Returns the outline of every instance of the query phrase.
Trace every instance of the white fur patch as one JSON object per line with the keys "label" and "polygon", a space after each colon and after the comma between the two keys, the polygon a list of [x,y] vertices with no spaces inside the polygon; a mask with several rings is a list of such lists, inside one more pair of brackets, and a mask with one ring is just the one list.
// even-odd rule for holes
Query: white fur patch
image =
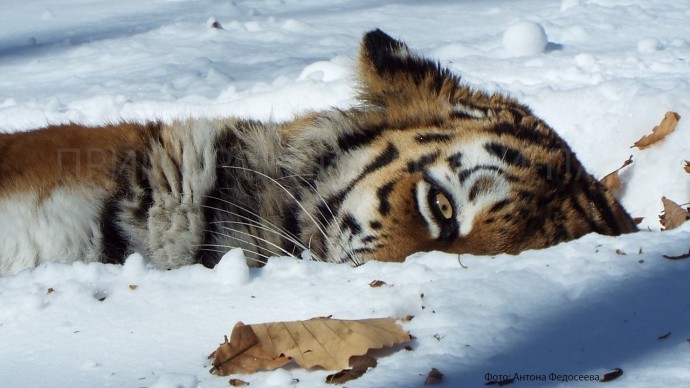
{"label": "white fur patch", "polygon": [[99,222],[101,206],[106,195],[105,190],[87,187],[57,189],[40,201],[35,193],[16,195],[0,200],[0,275],[15,273],[23,269],[33,267],[47,261],[67,263],[75,261],[98,261],[100,252],[102,238]]}

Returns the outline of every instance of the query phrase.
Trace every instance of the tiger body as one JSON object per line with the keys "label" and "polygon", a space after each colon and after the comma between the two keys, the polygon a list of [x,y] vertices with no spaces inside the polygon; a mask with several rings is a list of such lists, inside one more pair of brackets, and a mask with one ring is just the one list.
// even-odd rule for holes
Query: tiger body
{"label": "tiger body", "polygon": [[167,269],[199,262],[211,268],[229,248],[244,248],[249,265],[260,266],[271,255],[297,255],[307,250],[318,260],[359,264],[370,260],[401,261],[414,252],[436,250],[484,255],[543,248],[593,232],[612,235],[636,231],[633,221],[612,195],[584,169],[563,139],[521,104],[506,96],[471,90],[450,72],[410,51],[407,46],[377,30],[364,35],[358,65],[360,105],[347,109],[308,113],[287,123],[267,123],[238,119],[195,119],[165,123],[121,123],[95,128],[73,124],[59,125],[28,132],[0,134],[0,274],[9,274],[46,262],[95,261],[120,264],[132,252],[142,253],[156,268]]}

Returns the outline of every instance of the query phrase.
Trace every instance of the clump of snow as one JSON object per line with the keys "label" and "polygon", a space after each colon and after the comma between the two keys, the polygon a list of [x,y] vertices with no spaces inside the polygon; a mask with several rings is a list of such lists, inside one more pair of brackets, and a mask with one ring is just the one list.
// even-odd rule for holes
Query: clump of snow
{"label": "clump of snow", "polygon": [[518,56],[527,56],[540,54],[544,51],[548,43],[548,39],[545,31],[541,24],[530,21],[522,21],[515,23],[505,30],[502,40],[504,47],[512,54]]}
{"label": "clump of snow", "polygon": [[228,286],[242,286],[250,281],[249,270],[243,250],[239,248],[236,248],[223,255],[219,263],[215,266],[213,270],[216,274],[217,281],[221,284]]}

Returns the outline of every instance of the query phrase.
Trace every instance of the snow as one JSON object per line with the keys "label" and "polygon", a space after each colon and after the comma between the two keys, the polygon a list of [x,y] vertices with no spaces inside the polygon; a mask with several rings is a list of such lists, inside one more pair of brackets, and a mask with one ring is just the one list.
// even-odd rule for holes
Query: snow
{"label": "snow", "polygon": [[548,40],[545,30],[539,23],[528,21],[521,21],[512,25],[504,32],[502,40],[503,44],[508,51],[517,56],[528,56],[542,53],[547,48]]}
{"label": "snow", "polygon": [[[251,323],[328,316],[345,319],[415,316],[402,325],[414,335],[412,349],[381,352],[378,366],[347,387],[421,386],[432,366],[444,373],[444,386],[481,386],[487,377],[546,375],[546,381],[515,381],[516,386],[590,386],[592,382],[550,380],[557,375],[578,376],[600,375],[621,367],[625,375],[608,384],[621,387],[680,386],[690,379],[690,260],[669,260],[662,256],[689,252],[690,225],[662,233],[657,221],[663,195],[679,203],[690,202],[690,176],[682,170],[683,159],[690,159],[690,42],[690,1],[569,0],[539,3],[525,0],[396,2],[303,0],[229,1],[198,0],[36,1],[4,0],[7,11],[0,15],[0,122],[4,130],[24,130],[55,122],[103,123],[119,120],[230,115],[282,120],[308,110],[353,104],[352,70],[361,34],[377,26],[460,74],[473,87],[506,92],[522,100],[562,134],[594,176],[604,176],[633,154],[634,164],[622,171],[621,201],[634,216],[645,217],[639,233],[618,237],[589,236],[544,250],[489,257],[420,252],[401,264],[369,263],[358,268],[277,257],[261,269],[247,269],[240,251],[230,251],[214,270],[193,266],[165,272],[152,269],[140,255],[132,255],[123,266],[96,264],[49,264],[0,279],[0,373],[2,386],[55,387],[227,387],[229,379],[210,375],[207,357],[237,321]],[[238,377],[256,386],[321,386],[328,372],[292,368]],[[675,134],[648,150],[630,149],[633,142],[651,131],[669,109],[683,115]],[[526,21],[542,27],[548,39],[546,46],[527,55],[514,55],[502,39],[507,35],[518,45],[535,46],[534,34],[514,32],[511,26]],[[375,289],[367,285],[375,279],[388,283]]]}

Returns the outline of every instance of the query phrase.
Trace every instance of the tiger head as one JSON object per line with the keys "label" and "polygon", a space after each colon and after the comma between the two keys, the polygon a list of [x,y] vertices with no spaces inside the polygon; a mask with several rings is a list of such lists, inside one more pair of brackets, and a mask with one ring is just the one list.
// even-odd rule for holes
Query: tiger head
{"label": "tiger head", "polygon": [[609,191],[585,170],[564,140],[525,106],[510,98],[499,94],[489,95],[461,84],[459,78],[436,63],[415,54],[403,43],[377,29],[365,35],[361,44],[358,66],[360,107],[317,114],[302,119],[300,126],[311,129],[289,137],[302,139],[301,155],[313,163],[312,180],[301,196],[304,200],[291,219],[302,226],[298,233],[314,252],[328,261],[361,263],[369,260],[398,261],[415,252],[432,250],[483,255],[506,253],[515,254],[524,250],[543,248],[593,232],[614,235],[636,231],[635,223]]}

